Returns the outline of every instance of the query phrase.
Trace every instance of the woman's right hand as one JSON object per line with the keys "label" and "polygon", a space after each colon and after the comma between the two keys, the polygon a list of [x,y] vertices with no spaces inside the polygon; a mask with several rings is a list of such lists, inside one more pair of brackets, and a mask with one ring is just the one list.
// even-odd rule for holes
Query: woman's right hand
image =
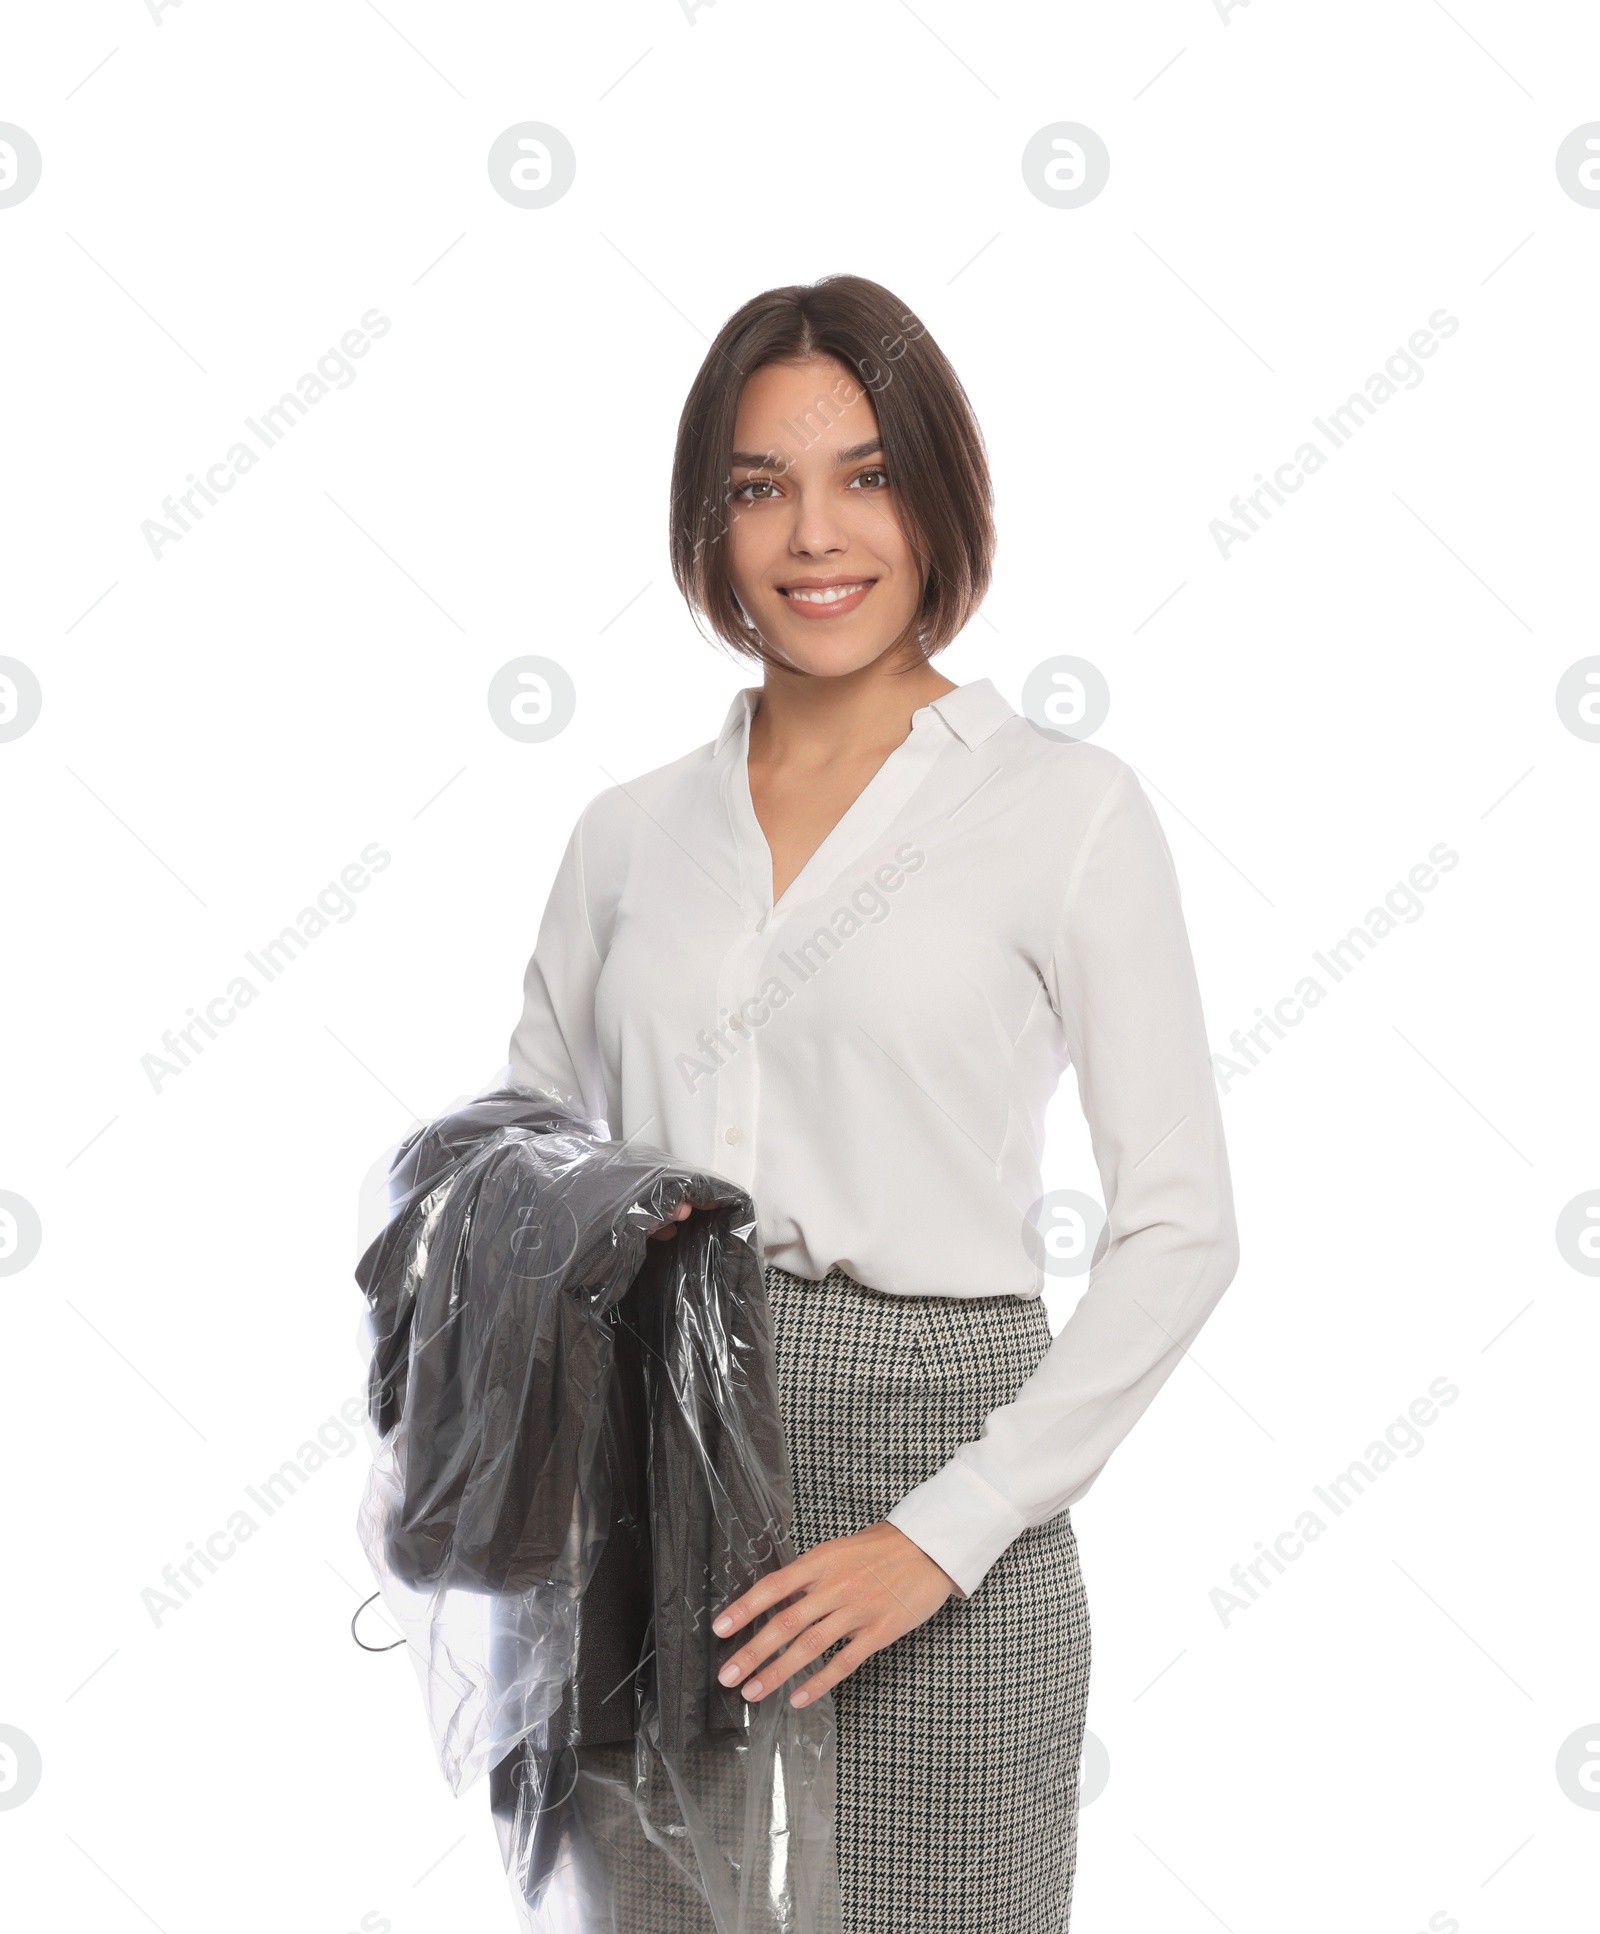
{"label": "woman's right hand", "polygon": [[667,1240],[676,1235],[678,1225],[689,1217],[695,1205],[686,1201],[679,1204],[671,1219],[659,1225],[648,1233],[651,1240]]}

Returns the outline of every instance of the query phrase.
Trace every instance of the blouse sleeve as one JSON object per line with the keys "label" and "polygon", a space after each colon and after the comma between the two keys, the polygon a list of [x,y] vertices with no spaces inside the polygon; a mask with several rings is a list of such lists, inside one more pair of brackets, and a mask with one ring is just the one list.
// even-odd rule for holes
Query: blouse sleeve
{"label": "blouse sleeve", "polygon": [[1238,1238],[1220,1108],[1174,865],[1162,828],[1132,769],[1122,764],[1095,812],[1069,879],[1044,982],[1065,1033],[1102,1186],[1108,1226],[1083,1295],[1043,1359],[1010,1402],[989,1413],[981,1433],[895,1506],[888,1519],[923,1547],[968,1596],[1014,1538],[1078,1501],[1170,1375],[1232,1279],[1238,1264]]}
{"label": "blouse sleeve", "polygon": [[595,1022],[595,993],[603,960],[594,939],[587,904],[583,848],[584,820],[580,815],[555,875],[539,928],[535,949],[524,972],[522,1013],[510,1040],[509,1062],[512,1081],[556,1098],[606,1133],[607,1100]]}

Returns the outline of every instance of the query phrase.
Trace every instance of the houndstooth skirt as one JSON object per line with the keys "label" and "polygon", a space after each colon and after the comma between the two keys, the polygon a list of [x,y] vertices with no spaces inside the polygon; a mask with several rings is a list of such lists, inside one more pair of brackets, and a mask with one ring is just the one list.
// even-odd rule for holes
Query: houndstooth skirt
{"label": "houndstooth skirt", "polygon": [[[1090,1672],[1090,1623],[1073,1528],[1066,1510],[1012,1541],[968,1600],[953,1594],[929,1620],[870,1657],[832,1690],[836,1721],[835,1837],[844,1934],[1067,1934],[1075,1869],[1079,1772]],[[884,1519],[897,1501],[981,1432],[987,1412],[1011,1400],[1053,1340],[1043,1302],[1010,1297],[903,1296],[871,1289],[836,1269],[819,1283],[767,1264],[765,1278],[795,1500],[795,1554]],[[714,1934],[703,1899],[653,1850],[640,1859],[636,1833],[607,1832],[597,1805],[585,1807],[606,1860],[619,1927],[627,1934]],[[623,1747],[583,1751],[585,1768],[624,1784],[633,1756]],[[787,1698],[802,1674],[769,1696]]]}
{"label": "houndstooth skirt", "polygon": [[[1014,1539],[967,1601],[953,1594],[933,1617],[868,1659],[832,1690],[837,1722],[836,1838],[845,1934],[1065,1934],[1069,1920],[1075,1865],[1079,1770],[1089,1682],[1091,1628],[1070,1514],[1066,1511]],[[836,1269],[818,1284],[769,1265],[766,1274],[780,1387],[795,1487],[797,1552],[881,1520],[901,1497],[981,1433],[986,1413],[1011,1399],[1051,1345],[1043,1302],[1009,1297],[899,1296],[867,1288]]]}

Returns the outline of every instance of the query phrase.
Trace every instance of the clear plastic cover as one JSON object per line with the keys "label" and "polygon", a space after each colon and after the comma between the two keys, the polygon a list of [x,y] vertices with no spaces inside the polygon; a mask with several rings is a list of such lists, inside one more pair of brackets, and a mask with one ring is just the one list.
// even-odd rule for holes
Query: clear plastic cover
{"label": "clear plastic cover", "polygon": [[[411,1134],[391,1164],[389,1221],[356,1266],[371,1312],[369,1412],[378,1439],[358,1526],[388,1610],[407,1640],[443,1772],[458,1795],[489,1772],[491,1805],[523,1929],[547,1934],[839,1934],[840,1910],[833,1841],[835,1714],[830,1695],[795,1709],[784,1691],[752,1704],[715,1676],[753,1627],[719,1640],[710,1620],[761,1576],[792,1560],[792,1499],[755,1214],[746,1192],[639,1143],[614,1144],[545,1095],[501,1085]],[[667,1241],[648,1239],[687,1200],[696,1210]]]}

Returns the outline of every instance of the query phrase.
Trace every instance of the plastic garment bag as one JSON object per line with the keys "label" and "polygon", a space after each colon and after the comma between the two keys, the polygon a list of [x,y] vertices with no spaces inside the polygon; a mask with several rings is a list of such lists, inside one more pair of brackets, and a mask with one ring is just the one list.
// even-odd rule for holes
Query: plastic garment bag
{"label": "plastic garment bag", "polygon": [[[389,1220],[355,1270],[372,1312],[369,1411],[378,1439],[358,1526],[389,1612],[406,1638],[444,1775],[458,1794],[489,1772],[491,1805],[521,1924],[531,1934],[838,1934],[841,1917],[833,1843],[834,1707],[828,1694],[797,1710],[783,1691],[753,1704],[715,1677],[752,1628],[718,1639],[710,1619],[763,1575],[792,1560],[792,1499],[754,1210],[747,1193],[640,1144],[613,1144],[546,1096],[502,1086],[411,1134],[391,1164]],[[685,1200],[698,1208],[669,1241],[647,1238]]]}

